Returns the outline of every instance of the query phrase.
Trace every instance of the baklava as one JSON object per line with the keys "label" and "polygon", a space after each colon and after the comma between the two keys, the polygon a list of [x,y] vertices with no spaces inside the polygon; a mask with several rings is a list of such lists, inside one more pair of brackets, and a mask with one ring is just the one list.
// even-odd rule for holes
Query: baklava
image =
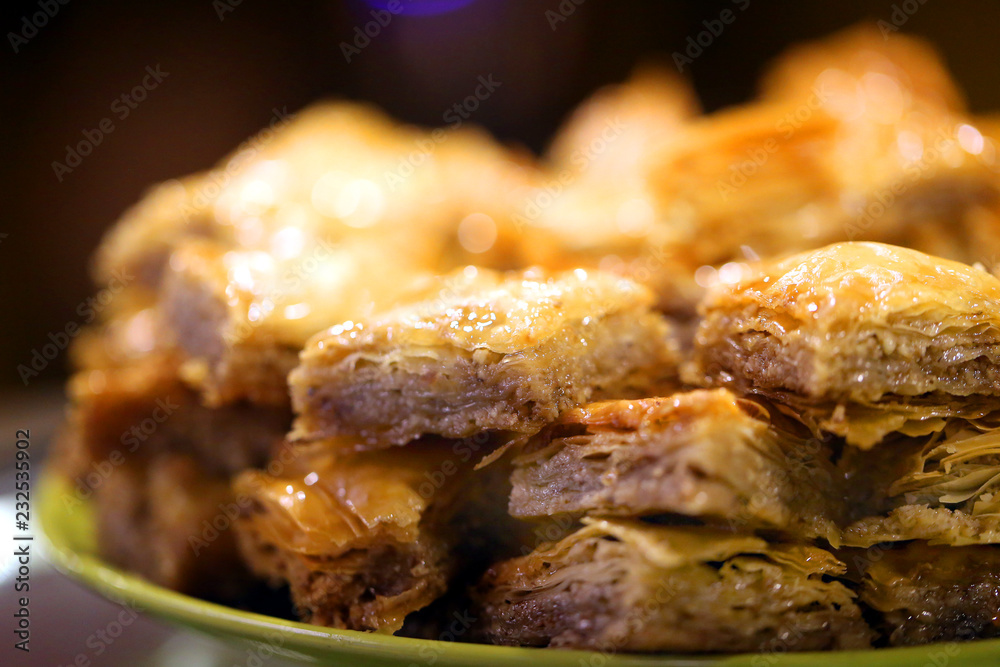
{"label": "baklava", "polygon": [[741,529],[767,529],[785,532],[802,538],[825,537],[835,543],[847,510],[829,445],[787,425],[773,424],[765,406],[739,398],[725,389],[686,392],[667,397],[592,403],[569,411],[526,444],[514,460],[510,514],[523,518],[542,518],[561,514],[633,517],[655,515],[678,515]]}
{"label": "baklava", "polygon": [[694,360],[685,375],[698,385],[719,383],[772,396],[793,406],[823,429],[846,437],[849,443],[867,449],[893,430],[916,435],[941,429],[947,417],[979,418],[1000,407],[1000,283],[987,271],[899,247],[868,243],[845,243],[811,251],[756,267],[748,276],[732,284],[720,284],[702,303],[703,319],[696,334]]}
{"label": "baklava", "polygon": [[301,354],[300,364],[289,377],[296,419],[292,437],[303,441],[336,435],[354,438],[366,448],[405,444],[426,433],[459,439],[483,431],[533,433],[564,411],[598,397],[628,396],[674,378],[678,356],[669,321],[651,309],[653,297],[649,291],[625,279],[581,270],[553,275],[532,271],[505,274],[472,268],[449,274],[427,288],[426,297],[371,318],[348,321],[316,336]]}
{"label": "baklava", "polygon": [[245,471],[232,485],[236,493],[250,500],[237,528],[242,550],[252,570],[275,585],[287,584],[300,618],[314,624],[351,629],[393,633],[402,627],[405,617],[443,596],[459,567],[455,549],[458,536],[452,523],[463,501],[461,492],[471,471],[471,464],[460,463],[449,442],[398,449],[390,458],[366,453],[336,457],[329,450],[350,450],[349,446],[328,447],[324,442],[309,446],[284,448],[265,470]]}
{"label": "baklava", "polygon": [[768,543],[760,538],[701,528],[651,526],[629,521],[589,520],[585,527],[556,544],[544,546],[527,556],[497,564],[487,572],[477,592],[483,633],[493,643],[602,650],[693,652],[846,649],[870,647],[873,637],[852,592],[836,579],[847,568],[830,553],[809,545]]}
{"label": "baklava", "polygon": [[[844,544],[865,548],[880,543],[919,539],[953,546],[1000,543],[1000,433],[995,424],[971,424],[957,420],[941,433],[922,442],[893,442],[880,445],[887,450],[882,456],[897,459],[892,467],[893,476],[882,480],[883,496],[876,510],[866,516],[862,516],[845,528],[843,535]],[[870,466],[864,455],[856,457],[855,465]]]}
{"label": "baklava", "polygon": [[477,616],[461,638],[509,645],[546,646],[617,652],[761,652],[760,661],[789,650],[852,649],[997,636],[1000,445],[1000,287],[1000,193],[994,118],[972,117],[937,55],[917,39],[882,35],[869,26],[795,49],[771,68],[755,101],[703,116],[691,87],[674,73],[650,67],[583,103],[539,160],[472,127],[416,129],[360,104],[326,101],[293,115],[276,110],[272,125],[206,172],[160,185],[123,216],[98,249],[94,273],[100,282],[116,281],[72,344],[69,420],[55,456],[74,486],[63,499],[72,508],[93,500],[100,552],[109,562],[176,590],[270,613],[256,596],[270,587],[286,617],[340,629],[444,639],[454,610]]}

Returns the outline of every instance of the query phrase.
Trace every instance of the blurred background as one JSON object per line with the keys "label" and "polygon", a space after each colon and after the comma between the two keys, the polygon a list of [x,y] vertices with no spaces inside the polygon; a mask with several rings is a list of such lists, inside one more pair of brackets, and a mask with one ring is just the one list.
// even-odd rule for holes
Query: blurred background
{"label": "blurred background", "polygon": [[[257,0],[176,0],[170,3],[23,1],[4,2],[3,126],[5,209],[0,228],[0,389],[15,401],[36,390],[59,386],[65,372],[63,353],[26,387],[15,369],[78,315],[77,308],[94,291],[87,274],[87,259],[107,226],[152,183],[208,167],[269,121],[276,110],[292,113],[319,97],[334,96],[372,101],[403,120],[429,125],[443,124],[442,115],[474,88],[478,76],[491,76],[502,85],[471,117],[504,140],[541,150],[563,117],[596,87],[624,79],[636,64],[654,59],[674,67],[671,55],[728,7],[746,8],[683,73],[692,78],[707,111],[743,101],[753,94],[760,66],[787,46],[859,22],[907,16],[901,30],[927,37],[942,51],[976,112],[1000,108],[1000,38],[1000,3],[983,0],[844,0],[834,3],[746,0],[399,0],[405,11],[368,39],[357,35],[385,0],[261,2]],[[67,149],[97,129],[104,118],[115,126],[72,171],[55,174],[52,162],[67,162]],[[154,84],[142,101],[120,99],[145,80]]]}

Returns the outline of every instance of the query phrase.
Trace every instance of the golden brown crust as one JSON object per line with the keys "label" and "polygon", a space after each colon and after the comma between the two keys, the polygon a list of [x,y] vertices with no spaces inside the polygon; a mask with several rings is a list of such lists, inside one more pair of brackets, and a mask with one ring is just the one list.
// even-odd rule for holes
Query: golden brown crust
{"label": "golden brown crust", "polygon": [[638,516],[654,514],[678,514],[744,530],[762,528],[783,531],[805,539],[822,536],[836,543],[839,533],[837,527],[847,516],[836,471],[830,461],[831,453],[823,442],[773,427],[767,411],[758,404],[739,400],[729,390],[695,391],[662,398],[594,403],[568,412],[532,440],[514,460],[510,512],[526,519],[566,513],[605,516]]}
{"label": "golden brown crust", "polygon": [[[311,623],[358,630],[394,632],[402,627],[405,616],[442,596],[458,567],[453,549],[456,541],[447,524],[457,508],[456,496],[470,470],[470,465],[458,466],[450,444],[425,444],[399,450],[391,460],[368,454],[336,458],[327,453],[334,448],[319,445],[284,449],[269,466],[276,474],[247,470],[233,482],[234,493],[249,498],[250,506],[236,526],[243,555],[256,574],[276,584],[287,583],[300,616]],[[450,465],[451,475],[440,474],[444,482],[434,485],[431,474],[441,472],[442,465]]]}
{"label": "golden brown crust", "polygon": [[790,51],[764,80],[764,93],[758,102],[694,120],[662,155],[648,177],[658,202],[655,208],[679,235],[676,240],[697,265],[746,261],[745,245],[764,258],[847,240],[872,240],[903,245],[968,262],[983,261],[982,248],[968,234],[970,212],[997,202],[997,183],[992,171],[992,148],[983,149],[982,128],[964,112],[962,97],[935,54],[917,39],[893,36],[888,42],[871,27],[853,29]]}
{"label": "golden brown crust", "polygon": [[784,52],[765,72],[760,85],[762,97],[770,99],[804,99],[825,79],[832,80],[850,77],[885,77],[897,82],[899,86],[927,101],[958,111],[965,109],[964,96],[947,70],[940,55],[928,42],[912,35],[897,33],[888,36],[879,28],[868,23],[840,31],[824,39],[795,46]]}
{"label": "golden brown crust", "polygon": [[[726,383],[740,388],[780,395],[832,418],[841,405],[876,411],[886,403],[902,423],[856,435],[849,427],[842,432],[854,445],[873,446],[886,432],[902,428],[909,422],[926,420],[952,416],[982,416],[984,400],[991,404],[1000,394],[1000,282],[986,271],[903,248],[869,243],[849,243],[830,246],[757,267],[744,279],[732,285],[720,285],[709,294],[702,306],[704,317],[696,336],[694,362],[686,371],[687,379],[698,384]],[[905,401],[913,397],[913,406],[906,408]]]}
{"label": "golden brown crust", "polygon": [[300,440],[348,434],[370,447],[402,445],[427,432],[457,439],[492,430],[533,433],[564,411],[597,396],[617,397],[647,388],[673,375],[677,352],[667,320],[650,310],[652,294],[631,282],[602,274],[579,271],[551,276],[536,272],[503,274],[471,268],[442,278],[424,299],[368,320],[344,323],[316,337],[302,353],[300,365],[289,377],[297,417],[292,437]]}
{"label": "golden brown crust", "polygon": [[[514,201],[537,180],[537,171],[526,156],[501,146],[486,133],[472,128],[425,130],[400,124],[370,106],[345,102],[320,102],[294,115],[276,115],[271,126],[243,144],[210,171],[158,185],[108,232],[96,256],[95,275],[101,283],[119,269],[142,275],[142,284],[156,287],[173,251],[195,239],[207,240],[227,250],[268,253],[278,260],[300,256],[298,245],[335,244],[350,240],[377,244],[396,261],[414,263],[437,271],[472,262],[503,267],[520,261],[524,248],[513,221]],[[494,242],[467,238],[460,223],[473,213],[487,217]]]}
{"label": "golden brown crust", "polygon": [[780,645],[783,651],[869,647],[873,636],[847,588],[826,578],[844,573],[844,566],[829,553],[816,548],[797,545],[770,545],[758,538],[704,529],[654,527],[633,522],[596,521],[558,543],[542,547],[527,556],[498,564],[486,574],[478,590],[484,634],[495,643],[629,651],[716,652],[766,651]]}
{"label": "golden brown crust", "polygon": [[647,159],[653,157],[673,140],[685,123],[700,113],[700,105],[691,86],[674,71],[654,66],[639,67],[625,82],[600,88],[578,106],[558,130],[550,145],[546,155],[550,168],[570,170],[593,184],[608,183],[609,179],[628,179],[622,172],[642,174]]}

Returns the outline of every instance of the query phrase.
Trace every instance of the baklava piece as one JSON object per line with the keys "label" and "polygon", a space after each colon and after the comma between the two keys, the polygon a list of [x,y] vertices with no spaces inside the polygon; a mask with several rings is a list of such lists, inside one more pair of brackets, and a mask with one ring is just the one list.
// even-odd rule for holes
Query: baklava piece
{"label": "baklava piece", "polygon": [[[986,261],[995,253],[1000,236],[995,222],[998,191],[986,128],[968,114],[963,95],[936,50],[918,37],[900,34],[888,37],[872,23],[847,29],[823,39],[788,49],[762,78],[762,100],[796,105],[781,122],[785,132],[796,132],[819,109],[837,119],[840,127],[832,142],[822,152],[839,189],[842,231],[834,239],[808,235],[808,245],[786,251],[818,247],[833,240],[876,241],[904,246],[970,264]],[[983,218],[992,219],[992,224],[982,225]]]}
{"label": "baklava piece", "polygon": [[694,362],[687,370],[687,379],[696,384],[723,384],[772,396],[797,409],[803,417],[865,449],[872,446],[893,430],[917,435],[941,429],[947,417],[980,418],[1000,405],[1000,281],[983,270],[899,247],[868,243],[844,243],[763,265],[735,284],[719,284],[702,303],[703,320],[696,335]]}
{"label": "baklava piece", "polygon": [[969,263],[985,260],[982,247],[969,237],[969,214],[998,201],[998,183],[992,171],[992,158],[976,121],[963,111],[960,94],[936,55],[917,41],[902,37],[887,41],[873,29],[852,30],[792,51],[774,69],[758,102],[698,118],[685,127],[648,177],[658,219],[665,220],[694,266],[745,262],[752,253],[766,258],[844,241],[878,241],[912,247]]}
{"label": "baklava piece", "polygon": [[[948,425],[941,437],[932,437],[926,444],[901,442],[885,443],[877,449],[885,451],[878,457],[895,459],[894,476],[883,480],[880,486],[886,490],[877,512],[860,518],[845,529],[843,536],[844,543],[850,546],[866,547],[879,543],[919,539],[953,546],[1000,543],[1000,430],[992,428],[983,429],[961,421]],[[852,456],[854,467],[873,467],[874,451]]]}
{"label": "baklava piece", "polygon": [[140,575],[157,585],[202,598],[229,600],[245,597],[253,579],[239,555],[232,526],[240,514],[242,501],[233,495],[227,478],[205,473],[197,460],[189,456],[177,454],[159,454],[146,461],[127,461],[114,468],[94,491],[99,552],[108,562]]}
{"label": "baklava piece", "polygon": [[595,398],[640,395],[675,375],[677,352],[669,321],[651,310],[652,293],[629,281],[604,274],[579,271],[549,276],[534,272],[503,274],[471,267],[441,278],[424,298],[368,320],[345,322],[315,337],[301,354],[301,362],[289,378],[296,418],[293,438],[310,440],[326,436],[351,436],[370,448],[405,444],[424,433],[462,439],[481,431],[534,433],[562,412]]}
{"label": "baklava piece", "polygon": [[315,446],[284,448],[265,471],[246,471],[233,482],[237,497],[248,497],[250,506],[236,527],[243,555],[253,571],[276,586],[288,584],[298,614],[304,621],[323,626],[390,633],[400,630],[407,615],[424,607],[444,594],[459,565],[452,550],[458,536],[450,522],[462,501],[458,495],[471,466],[459,466],[451,449],[445,445],[402,448],[389,457],[369,453],[336,459],[319,443]]}
{"label": "baklava piece", "polygon": [[[257,136],[250,138],[210,170],[157,185],[109,230],[95,255],[94,276],[100,284],[123,272],[149,292],[159,286],[174,251],[193,241],[206,241],[229,251],[265,253],[278,262],[289,259],[284,287],[292,287],[311,273],[310,262],[327,248],[348,241],[368,242],[383,249],[382,270],[401,262],[418,264],[437,272],[474,262],[504,268],[523,265],[524,242],[533,242],[512,223],[517,204],[539,177],[529,154],[508,149],[483,131],[472,127],[429,130],[401,124],[377,109],[363,104],[338,101],[317,103],[291,116],[281,113]],[[365,283],[378,275],[365,275]]]}
{"label": "baklava piece", "polygon": [[213,410],[200,404],[196,393],[187,388],[178,376],[178,361],[170,355],[155,354],[123,367],[81,372],[73,376],[68,386],[71,403],[68,425],[88,466],[77,474],[84,476],[93,463],[114,459],[133,461],[159,454],[185,454],[194,457],[205,472],[225,477],[246,468],[263,465],[283,438],[291,422],[291,416],[287,409],[267,409],[240,403]]}
{"label": "baklava piece", "polygon": [[968,546],[964,547],[930,546],[920,542],[912,542],[899,548],[883,552],[867,562],[859,597],[862,602],[878,612],[880,628],[888,635],[890,646],[909,645],[1000,636],[997,601],[1000,597],[1000,548],[989,546]]}
{"label": "baklava piece", "polygon": [[348,318],[369,315],[377,308],[391,306],[421,274],[403,259],[386,267],[382,248],[368,242],[352,241],[338,244],[318,243],[301,250],[301,255],[284,261],[259,251],[228,251],[218,245],[205,242],[188,242],[173,254],[163,284],[161,308],[168,327],[186,358],[182,371],[186,380],[199,390],[207,403],[216,407],[244,399],[259,405],[287,406],[289,402],[287,376],[297,362],[299,352],[313,334]]}
{"label": "baklava piece", "polygon": [[157,316],[157,310],[151,303],[127,312],[118,313],[82,330],[73,340],[68,349],[70,365],[77,370],[101,370],[133,365],[148,357],[162,354],[170,348],[170,337],[165,334],[163,325]]}
{"label": "baklava piece", "polygon": [[238,404],[214,411],[201,405],[196,394],[182,384],[177,374],[177,360],[168,355],[154,354],[124,366],[79,372],[67,384],[71,402],[66,428],[58,443],[58,465],[71,484],[63,500],[67,507],[75,507],[88,500],[93,500],[100,550],[110,562],[137,573],[162,586],[201,597],[231,600],[247,592],[251,579],[237,551],[230,526],[242,511],[230,488],[230,475],[247,467],[264,464],[289,427],[291,414],[283,410],[267,410]]}
{"label": "baklava piece", "polygon": [[520,518],[537,518],[561,514],[619,516],[675,514],[744,529],[773,529],[804,538],[822,536],[836,543],[838,532],[836,527],[846,514],[829,446],[802,433],[772,425],[768,411],[758,403],[741,400],[726,389],[693,391],[662,398],[597,402],[567,412],[555,423],[534,437],[514,460],[510,513]]}
{"label": "baklava piece", "polygon": [[434,169],[420,170],[394,191],[394,197],[388,199],[380,186],[422,135],[413,129],[398,124],[371,106],[345,102],[327,102],[314,105],[296,114],[277,113],[269,126],[230,153],[212,170],[156,185],[109,230],[95,254],[94,273],[98,282],[105,282],[116,272],[124,271],[155,290],[174,250],[192,239],[206,239],[232,250],[282,251],[302,237],[320,236],[333,243],[352,230],[362,229],[391,218],[400,218],[417,203],[438,174]]}
{"label": "baklava piece", "polygon": [[639,67],[625,82],[603,87],[591,95],[575,109],[558,130],[546,153],[546,160],[553,169],[569,171],[586,182],[611,188],[611,181],[618,181],[618,187],[633,185],[640,181],[648,161],[670,144],[689,121],[700,114],[700,104],[690,83],[674,71],[654,66]]}
{"label": "baklava piece", "polygon": [[[834,83],[861,79],[877,93],[878,82],[893,81],[896,90],[905,90],[918,98],[957,111],[966,109],[964,96],[947,69],[939,53],[927,42],[912,35],[897,33],[888,38],[879,28],[871,24],[864,24],[840,31],[826,38],[791,47],[769,66],[761,80],[762,97],[770,99],[803,99],[812,94],[827,92],[832,94]],[[883,95],[889,96],[893,88],[883,89]]]}
{"label": "baklava piece", "polygon": [[807,650],[867,648],[873,637],[850,591],[832,578],[841,575],[846,567],[829,553],[811,546],[769,544],[759,538],[701,528],[651,526],[638,523],[588,519],[585,527],[555,545],[544,546],[529,555],[497,564],[487,573],[478,590],[485,635],[494,643],[624,651],[718,652]]}

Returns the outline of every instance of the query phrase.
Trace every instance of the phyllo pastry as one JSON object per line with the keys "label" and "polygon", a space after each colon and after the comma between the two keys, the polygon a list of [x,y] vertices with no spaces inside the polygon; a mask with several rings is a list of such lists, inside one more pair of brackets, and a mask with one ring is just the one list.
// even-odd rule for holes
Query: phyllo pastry
{"label": "phyllo pastry", "polygon": [[[966,107],[964,96],[947,69],[941,56],[931,44],[913,35],[902,33],[893,34],[889,40],[876,25],[865,23],[838,32],[824,39],[808,42],[791,47],[770,65],[762,78],[760,88],[763,97],[769,99],[801,99],[818,92],[832,92],[833,83],[867,78],[866,83],[873,87],[890,80],[917,99],[956,111],[963,111]],[[888,97],[893,88],[883,90],[883,96]],[[818,88],[824,83],[828,84],[826,89]]]}
{"label": "phyllo pastry", "polygon": [[888,636],[890,645],[910,645],[1000,636],[1000,625],[997,618],[997,601],[1000,596],[1000,548],[992,546],[970,546],[962,547],[930,546],[921,542],[912,542],[899,548],[879,553],[877,558],[858,557],[865,561],[864,577],[859,596],[866,605],[878,612],[880,629]]}
{"label": "phyllo pastry", "polygon": [[650,189],[649,171],[700,110],[693,88],[680,75],[664,68],[641,67],[625,82],[603,87],[588,98],[566,120],[553,139],[543,161],[548,181],[526,199],[523,216],[528,223],[536,223],[551,235],[551,243],[541,246],[548,254],[538,256],[535,262],[552,269],[595,268],[615,272],[650,287],[657,294],[659,306],[672,314],[691,315],[700,290],[692,277],[695,267],[682,244],[676,243],[681,225],[665,224],[665,214]]}
{"label": "phyllo pastry", "polygon": [[425,433],[461,439],[482,431],[533,433],[562,412],[595,398],[641,394],[676,373],[677,350],[668,321],[650,308],[654,298],[648,290],[622,278],[581,270],[553,275],[532,271],[505,274],[471,267],[442,277],[427,290],[425,298],[362,321],[347,321],[315,337],[301,354],[300,365],[288,376],[297,420],[291,437],[308,440],[328,436],[349,436],[367,447],[402,445]]}
{"label": "phyllo pastry", "polygon": [[597,402],[565,412],[558,421],[533,437],[514,460],[510,514],[523,518],[536,518],[564,513],[615,516],[675,514],[744,529],[762,528],[782,531],[806,538],[822,536],[836,543],[838,532],[836,526],[847,513],[829,446],[786,424],[774,424],[765,406],[738,398],[726,389],[692,391],[659,398]]}
{"label": "phyllo pastry", "polygon": [[983,270],[899,247],[870,243],[843,243],[764,264],[733,284],[719,284],[706,298],[701,307],[704,318],[696,334],[694,362],[687,370],[688,380],[700,384],[724,384],[777,397],[825,430],[847,437],[848,442],[863,448],[874,446],[885,434],[899,430],[915,435],[941,429],[947,417],[978,418],[1000,406],[1000,281]]}
{"label": "phyllo pastry", "polygon": [[219,406],[245,399],[259,405],[289,405],[287,375],[297,363],[298,353],[313,334],[345,319],[369,315],[377,308],[390,306],[422,273],[414,266],[402,260],[385,265],[384,249],[373,243],[357,241],[309,246],[292,258],[255,251],[232,251],[212,242],[186,242],[172,256],[164,276],[160,306],[164,322],[184,356],[183,374],[187,382],[198,389],[206,403]]}
{"label": "phyllo pastry", "polygon": [[276,113],[269,127],[239,146],[211,170],[158,185],[120,219],[105,237],[95,257],[94,276],[102,283],[122,270],[150,288],[157,285],[173,251],[191,239],[207,239],[228,249],[294,255],[298,242],[335,244],[351,237],[387,242],[406,236],[397,247],[422,256],[438,258],[450,248],[481,256],[500,249],[510,260],[511,249],[482,242],[463,244],[460,221],[477,212],[490,218],[501,241],[516,194],[533,182],[535,172],[530,161],[499,144],[488,135],[468,125],[455,131],[427,130],[401,124],[370,105],[338,101],[317,103],[295,114]]}
{"label": "phyllo pastry", "polygon": [[835,579],[846,567],[830,553],[811,546],[767,543],[761,538],[702,528],[652,526],[634,522],[587,519],[585,527],[554,545],[546,545],[527,556],[500,563],[487,572],[478,590],[485,635],[494,643],[630,651],[721,652],[866,648],[873,638],[850,591]]}
{"label": "phyllo pastry", "polygon": [[[570,171],[574,176],[594,186],[623,189],[641,184],[649,160],[670,144],[689,121],[700,114],[700,104],[690,83],[671,69],[647,65],[636,69],[626,81],[602,87],[591,95],[575,109],[558,130],[545,155],[546,161],[553,169]],[[603,151],[594,149],[603,145]]]}
{"label": "phyllo pastry", "polygon": [[198,597],[227,601],[245,599],[252,588],[253,580],[238,551],[236,539],[231,527],[240,514],[244,500],[233,495],[228,478],[205,472],[198,459],[184,454],[161,453],[140,461],[127,461],[116,466],[95,490],[93,495],[100,553],[109,563],[140,575],[157,585]]}
{"label": "phyllo pastry", "polygon": [[224,477],[249,467],[262,466],[283,439],[291,422],[291,413],[286,409],[269,409],[240,404],[212,410],[201,404],[196,393],[187,388],[178,375],[178,360],[170,355],[154,354],[124,366],[80,372],[71,378],[67,388],[71,403],[68,413],[68,426],[74,446],[72,477],[84,479],[103,462],[144,460],[159,453],[191,455],[205,472]]}
{"label": "phyllo pastry", "polygon": [[896,459],[889,468],[894,476],[882,480],[883,497],[877,500],[875,511],[847,526],[843,534],[844,543],[850,546],[868,547],[877,543],[919,539],[935,544],[959,545],[1000,543],[1000,431],[995,424],[973,424],[956,420],[942,433],[927,439],[925,444],[901,442],[884,443],[879,449],[886,451],[865,453],[851,457],[853,467],[878,467],[871,459]]}
{"label": "phyllo pastry", "polygon": [[58,443],[55,461],[72,485],[61,501],[71,511],[92,499],[100,551],[112,563],[138,573],[161,586],[202,597],[231,599],[247,592],[251,579],[237,552],[232,532],[228,528],[242,510],[230,488],[230,475],[247,467],[263,465],[283,438],[291,420],[290,412],[233,405],[217,410],[205,408],[177,376],[177,360],[168,355],[153,354],[121,366],[76,373],[68,383],[70,405],[66,427]]}
{"label": "phyllo pastry", "polygon": [[[901,36],[886,42],[876,29],[849,31],[794,51],[774,68],[758,101],[701,117],[686,125],[646,178],[656,199],[654,210],[695,265],[746,261],[749,249],[766,258],[842,241],[868,240],[900,244],[966,262],[982,261],[984,249],[967,232],[976,224],[966,216],[998,198],[992,148],[972,118],[961,110],[961,99],[938,57],[920,43]],[[994,231],[990,244],[994,250],[998,237]]]}
{"label": "phyllo pastry", "polygon": [[419,446],[401,448],[390,455],[366,454],[337,458],[328,454],[330,447],[306,446],[284,448],[265,471],[246,471],[233,482],[236,496],[249,498],[249,508],[236,526],[243,554],[253,571],[276,586],[287,584],[299,615],[304,621],[323,626],[390,633],[400,630],[407,615],[422,608],[444,594],[459,565],[452,549],[458,536],[451,522],[461,506],[460,492],[471,470],[447,444],[423,443]]}

